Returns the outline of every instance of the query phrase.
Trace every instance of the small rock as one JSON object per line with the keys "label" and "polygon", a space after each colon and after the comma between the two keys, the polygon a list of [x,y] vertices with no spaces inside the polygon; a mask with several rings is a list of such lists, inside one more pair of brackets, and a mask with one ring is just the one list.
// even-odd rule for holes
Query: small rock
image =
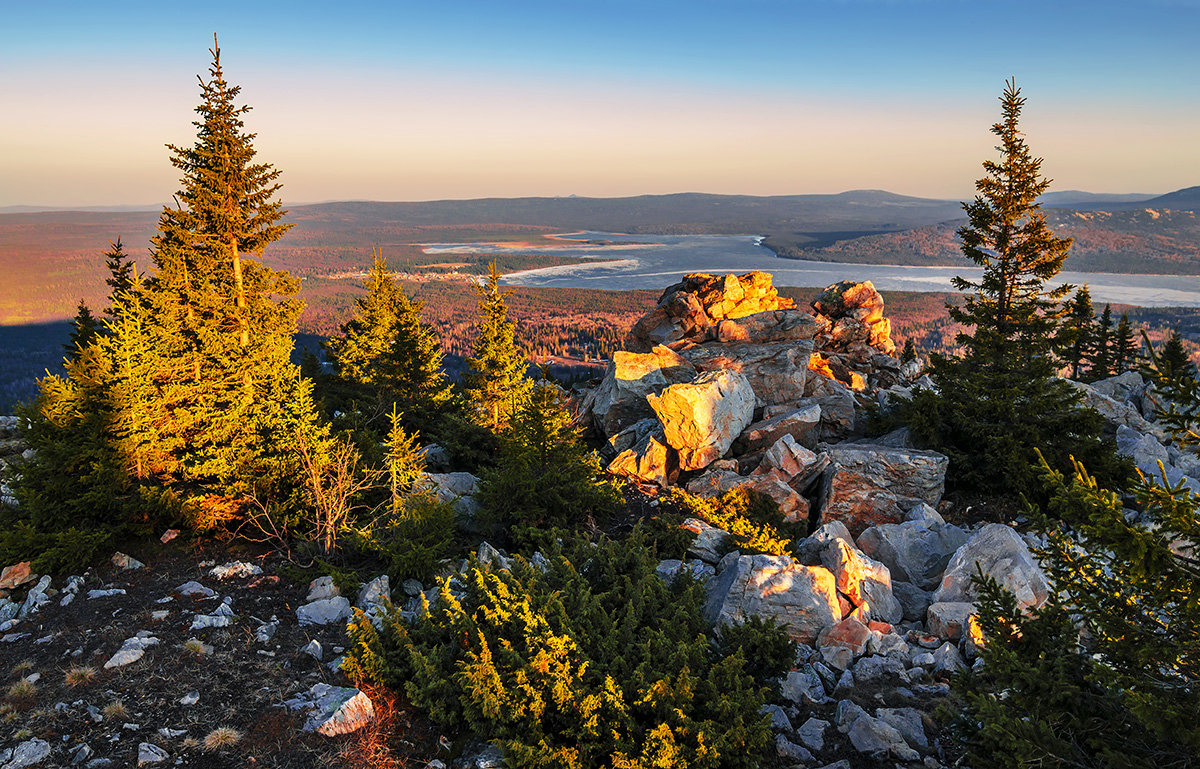
{"label": "small rock", "polygon": [[306,598],[306,602],[310,603],[315,601],[328,599],[340,596],[340,591],[331,576],[322,576],[310,581],[308,594]]}
{"label": "small rock", "polygon": [[175,529],[168,529],[161,535],[160,540],[161,544],[166,544],[176,538],[180,533],[180,531]]}
{"label": "small rock", "polygon": [[883,721],[872,717],[864,713],[852,723],[847,733],[853,747],[860,752],[880,757],[889,753],[900,760],[907,761],[920,759],[919,754],[908,746],[900,732]]}
{"label": "small rock", "polygon": [[777,755],[782,758],[793,761],[808,762],[814,760],[813,755],[804,747],[794,744],[782,734],[776,735],[776,747]]}
{"label": "small rock", "polygon": [[877,708],[876,717],[896,729],[910,746],[922,749],[929,749],[929,743],[925,731],[921,713],[913,708]]}
{"label": "small rock", "polygon": [[76,765],[81,764],[88,760],[93,754],[93,752],[89,745],[85,743],[77,746],[72,752],[71,765]]}
{"label": "small rock", "polygon": [[323,659],[323,651],[322,646],[318,640],[313,639],[301,649],[302,653],[307,654],[319,662]]}
{"label": "small rock", "polygon": [[768,714],[771,719],[773,728],[777,731],[791,731],[792,727],[791,722],[786,712],[780,706],[771,704],[765,704],[760,708],[760,712]]}
{"label": "small rock", "polygon": [[126,590],[118,588],[112,588],[114,589],[91,590],[88,591],[87,596],[88,600],[126,595]]}
{"label": "small rock", "polygon": [[189,706],[194,705],[199,702],[200,697],[199,692],[193,691],[186,694],[179,700],[179,704],[183,706]]}
{"label": "small rock", "polygon": [[382,604],[391,600],[391,593],[388,575],[381,575],[363,585],[358,594],[355,605],[363,609]]}
{"label": "small rock", "polygon": [[105,663],[104,668],[109,669],[126,666],[140,660],[144,654],[146,649],[156,645],[160,642],[158,638],[151,636],[144,637],[137,636],[125,640],[120,650]]}
{"label": "small rock", "polygon": [[119,552],[115,552],[110,559],[114,567],[124,570],[137,570],[143,568],[145,564],[134,558],[126,554]]}
{"label": "small rock", "polygon": [[4,765],[2,769],[22,769],[39,763],[50,755],[51,748],[50,744],[42,739],[34,738],[18,744]]}
{"label": "small rock", "polygon": [[168,759],[169,755],[165,750],[151,743],[144,742],[139,744],[138,749],[138,766],[159,763]]}
{"label": "small rock", "polygon": [[824,749],[825,745],[824,735],[831,722],[811,717],[796,730],[796,736],[805,747],[812,751],[820,751]]}
{"label": "small rock", "polygon": [[206,629],[227,627],[232,625],[233,621],[231,617],[227,616],[211,615],[194,615],[189,632]]}
{"label": "small rock", "polygon": [[255,634],[256,641],[263,643],[269,642],[275,634],[278,628],[278,622],[269,622],[261,625],[256,629]]}
{"label": "small rock", "polygon": [[263,573],[261,568],[257,565],[239,561],[237,562],[231,562],[212,568],[210,575],[221,580],[261,575]]}
{"label": "small rock", "polygon": [[172,729],[165,727],[157,729],[157,733],[165,739],[174,739],[183,736],[187,734],[187,730],[183,729]]}
{"label": "small rock", "polygon": [[30,562],[26,561],[5,567],[0,573],[0,589],[9,590],[36,579],[37,575],[32,572],[30,566]]}
{"label": "small rock", "polygon": [[284,706],[293,710],[309,710],[309,716],[303,728],[307,732],[316,732],[325,736],[334,736],[352,732],[364,726],[374,718],[374,707],[366,694],[355,688],[335,687],[320,682],[307,691],[285,702]]}
{"label": "small rock", "polygon": [[175,588],[172,592],[182,597],[189,597],[208,598],[217,595],[213,590],[196,581],[189,581]]}
{"label": "small rock", "polygon": [[318,625],[327,625],[333,623],[344,623],[352,614],[350,602],[344,597],[338,596],[304,604],[296,610],[298,621],[301,626]]}

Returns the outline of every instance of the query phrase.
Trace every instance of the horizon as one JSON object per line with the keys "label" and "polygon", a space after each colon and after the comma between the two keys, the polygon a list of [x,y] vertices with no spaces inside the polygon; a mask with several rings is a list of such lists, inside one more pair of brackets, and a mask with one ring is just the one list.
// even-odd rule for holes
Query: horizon
{"label": "horizon", "polygon": [[9,106],[0,128],[0,205],[75,210],[112,206],[157,209],[178,187],[164,144],[191,144],[198,75],[207,73],[213,31],[218,32],[227,79],[240,87],[261,161],[282,169],[283,199],[292,207],[344,201],[403,202],[538,197],[616,198],[700,190],[708,194],[778,196],[875,189],[938,200],[969,200],[983,160],[994,157],[992,126],[1005,78],[1015,77],[1027,100],[1021,124],[1055,191],[1157,195],[1194,185],[1200,150],[1192,139],[1200,119],[1200,85],[1188,75],[1200,66],[1190,32],[1200,20],[1200,3],[1162,0],[1132,10],[1120,3],[1006,3],[1002,19],[985,3],[965,7],[949,0],[857,0],[853,2],[657,3],[650,7],[620,0],[595,8],[527,1],[500,7],[473,1],[426,7],[348,1],[331,10],[318,4],[217,2],[201,25],[188,10],[137,3],[66,3],[9,9],[10,41],[0,53],[0,102]]}

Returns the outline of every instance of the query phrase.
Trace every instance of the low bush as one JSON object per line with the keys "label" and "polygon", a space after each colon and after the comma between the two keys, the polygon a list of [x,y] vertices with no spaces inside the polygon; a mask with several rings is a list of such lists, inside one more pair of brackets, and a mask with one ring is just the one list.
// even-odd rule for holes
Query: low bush
{"label": "low bush", "polygon": [[718,497],[710,499],[701,498],[676,488],[669,489],[665,495],[668,502],[682,511],[688,516],[700,519],[711,525],[729,532],[732,540],[732,547],[745,553],[762,553],[772,555],[784,555],[789,553],[791,540],[780,532],[787,527],[776,503],[769,496],[745,487],[736,487]]}
{"label": "low bush", "polygon": [[[494,570],[475,563],[459,581],[443,580],[439,598],[410,625],[395,610],[386,616],[379,631],[360,612],[351,625],[352,648],[346,662],[349,675],[399,690],[440,724],[462,726],[501,747],[510,767],[651,769],[683,766],[715,768],[757,767],[773,735],[768,718],[758,711],[770,692],[759,676],[778,667],[783,635],[779,628],[751,626],[729,632],[724,643],[712,643],[702,611],[703,589],[684,577],[669,586],[654,573],[659,559],[638,528],[627,541],[591,541],[562,532],[561,543],[547,549],[544,572],[518,556],[511,570]],[[737,638],[750,638],[756,666],[762,659],[775,660],[753,670]]]}

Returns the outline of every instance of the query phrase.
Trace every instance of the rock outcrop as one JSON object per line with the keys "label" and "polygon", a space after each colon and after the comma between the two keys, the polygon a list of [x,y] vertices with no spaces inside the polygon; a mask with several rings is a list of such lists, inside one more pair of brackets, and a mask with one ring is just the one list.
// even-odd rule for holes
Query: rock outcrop
{"label": "rock outcrop", "polygon": [[744,622],[749,616],[771,617],[786,629],[793,638],[803,643],[811,643],[823,629],[839,621],[841,617],[834,576],[824,568],[799,565],[786,556],[750,555],[742,556],[734,553],[723,559],[717,574],[710,582],[705,610],[710,621],[719,624]]}
{"label": "rock outcrop", "polygon": [[753,419],[754,393],[745,376],[735,371],[721,370],[704,374],[691,383],[672,385],[657,396],[651,394],[647,399],[663,426],[667,444],[678,451],[680,470],[694,470],[703,468],[723,455]]}
{"label": "rock outcrop", "polygon": [[920,501],[934,507],[942,498],[948,458],[935,452],[912,449],[901,449],[868,444],[839,444],[823,446],[831,461],[831,466],[825,476],[819,508],[823,520],[842,520],[855,536],[872,526],[903,521],[907,511]]}

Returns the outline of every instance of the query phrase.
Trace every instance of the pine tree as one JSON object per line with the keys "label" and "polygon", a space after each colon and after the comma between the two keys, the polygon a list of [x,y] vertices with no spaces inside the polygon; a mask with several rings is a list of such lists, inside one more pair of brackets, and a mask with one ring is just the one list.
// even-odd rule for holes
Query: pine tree
{"label": "pine tree", "polygon": [[1083,372],[1083,367],[1090,355],[1095,333],[1095,316],[1089,289],[1086,284],[1077,290],[1069,304],[1056,338],[1061,360],[1071,369],[1070,379],[1079,380]]}
{"label": "pine tree", "polygon": [[81,298],[78,304],[77,313],[72,322],[72,330],[68,341],[64,346],[68,360],[77,360],[83,351],[95,338],[101,327],[100,321],[93,316],[85,301]]}
{"label": "pine tree", "polygon": [[917,354],[913,339],[911,336],[906,338],[902,353],[900,358],[902,362],[907,362],[916,360]]}
{"label": "pine tree", "polygon": [[135,275],[135,266],[129,255],[124,252],[122,241],[119,236],[115,241],[110,241],[110,248],[104,255],[110,275],[106,280],[106,284],[110,287],[109,304],[109,310],[106,310],[106,314],[110,314],[111,307],[118,296],[132,288]]}
{"label": "pine tree", "polygon": [[1072,242],[1051,233],[1037,199],[1048,190],[1050,180],[1040,177],[1041,159],[1033,157],[1018,126],[1024,100],[1011,80],[1001,97],[1002,120],[991,128],[1000,141],[1000,160],[984,162],[985,176],[976,182],[978,196],[964,207],[969,220],[958,232],[963,254],[984,269],[978,282],[955,276],[954,286],[967,294],[961,306],[948,306],[951,317],[969,329],[956,336],[965,353],[962,357],[934,356],[930,364],[940,394],[926,392],[901,408],[917,436],[951,456],[953,482],[962,486],[1013,495],[1032,490],[1034,449],[1039,446],[1054,463],[1065,463],[1069,456],[1083,457],[1106,471],[1120,472],[1111,451],[1102,441],[1099,415],[1078,409],[1079,395],[1068,383],[1054,378],[1057,366],[1054,358],[1062,300],[1071,288],[1046,286],[1059,272]]}
{"label": "pine tree", "polygon": [[491,262],[485,281],[476,286],[481,317],[476,329],[476,339],[466,375],[467,399],[474,406],[481,421],[495,430],[501,429],[507,422],[510,414],[520,406],[529,391],[530,383],[525,376],[529,364],[515,339],[515,323],[509,320],[506,299],[509,292],[502,292],[499,288],[500,275],[496,262]]}
{"label": "pine tree", "polygon": [[1118,323],[1113,345],[1114,353],[1114,373],[1120,374],[1135,368],[1137,364],[1137,347],[1135,342],[1131,323],[1126,312],[1122,314]]}
{"label": "pine tree", "polygon": [[1114,374],[1114,333],[1111,305],[1106,304],[1099,320],[1096,325],[1095,339],[1091,352],[1089,374],[1090,379],[1094,381],[1109,377]]}

